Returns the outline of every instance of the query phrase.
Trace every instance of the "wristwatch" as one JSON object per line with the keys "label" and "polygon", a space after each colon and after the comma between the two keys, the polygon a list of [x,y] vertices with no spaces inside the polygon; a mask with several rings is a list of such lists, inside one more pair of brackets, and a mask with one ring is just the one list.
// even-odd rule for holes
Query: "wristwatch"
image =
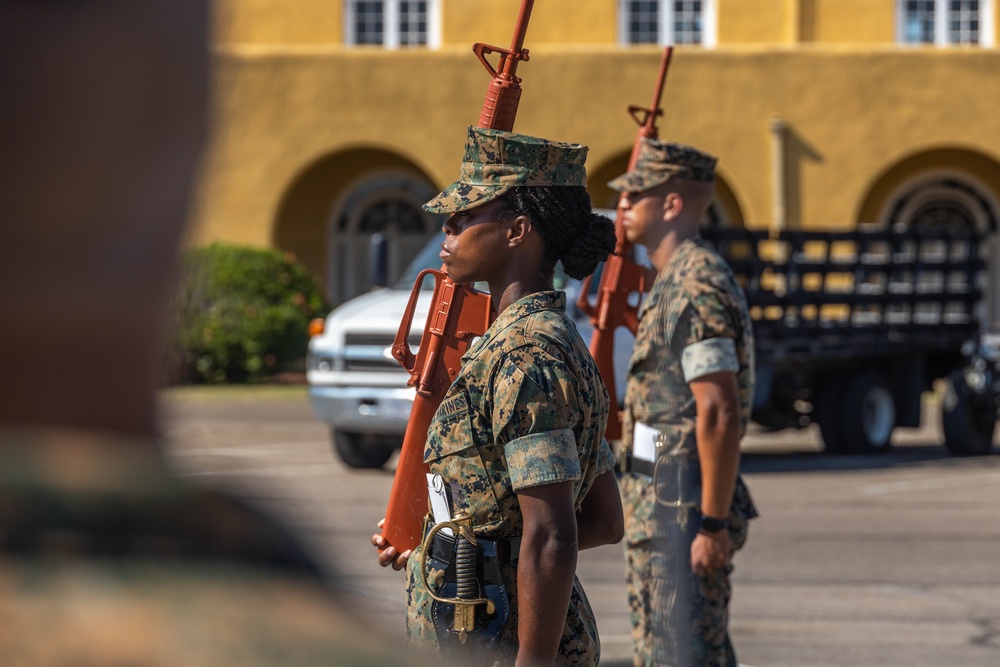
{"label": "wristwatch", "polygon": [[701,521],[700,530],[709,533],[715,533],[724,530],[728,525],[728,517],[721,518],[703,514],[701,516]]}

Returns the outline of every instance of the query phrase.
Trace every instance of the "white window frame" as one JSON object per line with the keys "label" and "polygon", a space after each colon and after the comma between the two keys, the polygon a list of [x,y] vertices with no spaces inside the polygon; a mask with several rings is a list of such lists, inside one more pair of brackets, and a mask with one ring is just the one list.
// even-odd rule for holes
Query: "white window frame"
{"label": "white window frame", "polygon": [[[892,217],[903,197],[911,199],[896,216],[907,222],[915,211],[929,201],[940,199],[952,200],[968,209],[974,218],[977,231],[985,235],[994,233],[990,226],[990,217],[984,207],[995,214],[1000,211],[1000,204],[989,187],[975,175],[964,171],[944,168],[925,171],[907,179],[893,188],[883,204],[876,222],[881,228],[889,229],[894,222],[899,223],[898,219],[894,221]],[[956,181],[977,194],[975,198],[963,191],[941,185],[944,181]]]}
{"label": "white window frame", "polygon": [[344,24],[345,32],[344,43],[349,46],[378,47],[390,50],[396,50],[402,48],[415,48],[438,49],[441,44],[441,15],[440,8],[441,0],[425,0],[427,4],[427,45],[404,45],[400,43],[399,21],[401,0],[368,0],[382,3],[383,9],[383,41],[382,45],[370,44],[358,44],[355,29],[355,4],[360,0],[345,0],[345,20]]}
{"label": "white window frame", "polygon": [[[980,47],[990,48],[995,45],[994,10],[994,0],[980,0],[979,21],[979,41],[974,44],[964,44],[949,41],[949,0],[934,0],[934,12],[935,32],[933,45],[940,47],[965,47],[969,48]],[[896,41],[901,44],[913,46],[930,45],[931,43],[906,41],[906,19],[905,6],[906,0],[896,0]]]}
{"label": "white window frame", "polygon": [[[702,40],[700,44],[684,44],[683,46],[710,48],[717,46],[717,0],[702,0]],[[676,43],[673,29],[674,21],[674,7],[673,0],[651,0],[657,3],[659,20],[658,31],[658,45],[667,45]],[[629,42],[629,23],[630,15],[628,9],[629,0],[618,0],[618,43],[627,46],[642,46]]]}

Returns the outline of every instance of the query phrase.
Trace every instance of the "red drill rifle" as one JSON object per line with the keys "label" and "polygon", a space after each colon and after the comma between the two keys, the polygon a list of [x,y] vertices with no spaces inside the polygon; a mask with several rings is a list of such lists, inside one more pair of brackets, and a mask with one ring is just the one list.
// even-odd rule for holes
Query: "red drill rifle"
{"label": "red drill rifle", "polygon": [[[646,269],[629,259],[632,244],[626,239],[622,209],[618,206],[615,220],[616,246],[614,254],[606,261],[601,278],[596,302],[592,304],[587,301],[592,276],[585,278],[577,304],[578,308],[590,317],[594,329],[590,349],[606,385],[610,400],[606,437],[609,441],[621,438],[621,421],[616,390],[614,362],[614,336],[616,327],[625,326],[635,335],[638,325],[638,304],[629,304],[629,298],[633,292],[640,294],[646,290]],[[628,111],[639,127],[628,165],[630,171],[636,164],[643,138],[657,139],[656,118],[662,114],[660,102],[672,54],[672,47],[665,47],[652,103],[648,109],[630,104]]]}
{"label": "red drill rifle", "polygon": [[[454,283],[443,270],[428,269],[418,275],[392,348],[393,355],[410,374],[408,385],[416,387],[416,393],[394,478],[381,535],[400,553],[414,548],[421,542],[423,519],[428,510],[427,474],[430,469],[423,460],[428,428],[437,409],[460,369],[461,359],[473,339],[484,334],[493,318],[489,295],[468,285]],[[522,0],[510,50],[478,43],[472,49],[492,77],[487,91],[478,125],[485,128],[512,131],[521,92],[520,78],[516,76],[517,63],[528,60],[528,51],[522,46],[534,0]],[[407,342],[417,299],[426,276],[432,276],[436,281],[430,309],[417,354],[413,354]],[[493,53],[500,53],[499,65],[495,69],[484,57]]]}

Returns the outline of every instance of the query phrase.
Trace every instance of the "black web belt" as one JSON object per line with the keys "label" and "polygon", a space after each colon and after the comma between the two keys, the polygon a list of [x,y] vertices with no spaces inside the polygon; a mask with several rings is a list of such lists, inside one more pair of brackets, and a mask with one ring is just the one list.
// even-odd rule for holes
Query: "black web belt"
{"label": "black web belt", "polygon": [[[502,582],[502,576],[498,569],[498,565],[503,564],[516,565],[518,558],[521,541],[521,537],[497,540],[492,540],[477,536],[477,543],[496,543],[497,558],[485,557],[481,548],[477,548],[478,556],[477,561],[481,570],[478,574],[482,576],[481,581],[485,584],[494,584]],[[438,569],[449,569],[455,552],[455,538],[440,531],[431,540],[429,557],[432,565]]]}
{"label": "black web belt", "polygon": [[623,472],[644,476],[653,480],[655,468],[655,462],[649,461],[633,456],[631,451],[626,450],[624,453],[624,467]]}

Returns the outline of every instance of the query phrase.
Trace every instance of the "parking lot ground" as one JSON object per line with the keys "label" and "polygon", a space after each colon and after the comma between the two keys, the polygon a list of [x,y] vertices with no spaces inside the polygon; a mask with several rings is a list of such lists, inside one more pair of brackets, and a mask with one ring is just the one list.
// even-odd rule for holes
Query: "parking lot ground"
{"label": "parking lot ground", "polygon": [[[941,667],[945,666],[994,667],[1000,664],[1000,455],[956,459],[942,448],[935,404],[927,403],[922,428],[897,431],[892,452],[869,456],[826,456],[815,431],[752,433],[744,444],[743,472],[762,514],[751,526],[749,544],[736,556],[731,630],[742,664],[754,667]],[[163,393],[162,409],[170,459],[177,474],[192,482],[228,490],[286,520],[331,570],[362,613],[393,634],[402,635],[404,602],[402,574],[380,569],[368,541],[382,515],[391,483],[393,461],[381,471],[348,470],[332,453],[326,427],[313,419],[302,387],[258,389],[174,390]],[[578,572],[597,615],[603,639],[603,665],[630,665],[621,545],[582,552]]]}

